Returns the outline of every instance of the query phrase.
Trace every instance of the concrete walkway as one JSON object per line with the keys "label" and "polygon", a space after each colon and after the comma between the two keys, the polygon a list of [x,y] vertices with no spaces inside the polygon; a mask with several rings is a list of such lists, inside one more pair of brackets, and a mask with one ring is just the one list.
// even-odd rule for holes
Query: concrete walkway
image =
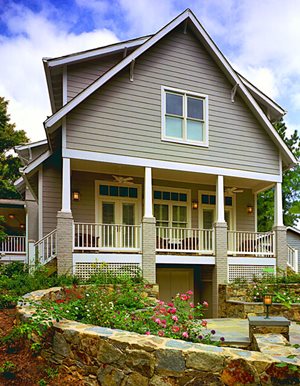
{"label": "concrete walkway", "polygon": [[[248,319],[225,318],[220,319],[208,319],[207,330],[209,333],[211,330],[215,330],[214,340],[218,340],[222,337],[224,337],[226,342],[233,344],[245,344],[249,343],[249,332]],[[290,340],[291,344],[300,344],[300,325],[292,322],[290,329]]]}

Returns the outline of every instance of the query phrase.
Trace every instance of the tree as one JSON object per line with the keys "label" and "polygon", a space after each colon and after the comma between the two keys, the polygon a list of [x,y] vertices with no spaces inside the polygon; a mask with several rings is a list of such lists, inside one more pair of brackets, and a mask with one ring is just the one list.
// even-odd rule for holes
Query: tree
{"label": "tree", "polygon": [[[282,190],[283,200],[283,218],[285,226],[295,226],[300,218],[300,165],[297,165],[292,168],[283,172]],[[271,230],[274,223],[274,189],[270,189],[258,195],[258,201],[257,205],[258,209],[258,231],[267,231]],[[287,128],[282,118],[281,120],[275,123],[274,126],[283,140],[298,159],[300,158],[300,138],[296,129],[290,137],[287,137]]]}
{"label": "tree", "polygon": [[19,194],[12,183],[20,176],[19,168],[21,167],[21,160],[13,154],[13,147],[29,142],[24,130],[16,130],[15,126],[16,125],[10,122],[10,117],[7,111],[8,101],[1,97],[0,98],[0,198],[20,198]]}

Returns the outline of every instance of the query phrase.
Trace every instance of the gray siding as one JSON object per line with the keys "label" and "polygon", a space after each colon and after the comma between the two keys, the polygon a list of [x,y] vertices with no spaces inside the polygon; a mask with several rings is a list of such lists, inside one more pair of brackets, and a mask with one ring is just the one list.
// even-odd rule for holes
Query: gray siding
{"label": "gray siding", "polygon": [[61,208],[62,203],[61,182],[61,166],[60,155],[56,153],[49,158],[43,165],[43,203],[42,207],[43,213],[43,235],[47,234],[56,228],[57,224],[57,218],[56,220],[57,213]]}
{"label": "gray siding", "polygon": [[32,240],[37,241],[38,239],[38,204],[29,190],[30,189],[26,189],[25,196],[26,207],[26,211],[28,218],[28,228],[27,230],[28,240]]}
{"label": "gray siding", "polygon": [[287,230],[287,241],[288,245],[289,245],[295,249],[299,250],[298,251],[298,271],[300,274],[300,234],[298,234],[290,230]]}
{"label": "gray siding", "polygon": [[[219,166],[241,170],[279,174],[279,160],[278,151],[269,137],[240,98],[237,95],[235,103],[231,103],[230,96],[232,86],[195,37],[190,33],[184,35],[181,30],[173,32],[137,59],[134,71],[134,82],[129,82],[129,69],[125,69],[99,90],[98,90],[67,116],[67,148],[154,159],[219,167]],[[161,85],[168,86],[209,95],[209,148],[165,142],[161,141]]]}
{"label": "gray siding", "polygon": [[68,87],[67,93],[68,101],[73,98],[84,89],[96,80],[117,63],[124,57],[120,54],[116,55],[111,55],[107,57],[78,64],[69,65],[67,71],[67,83]]}
{"label": "gray siding", "polygon": [[254,197],[252,191],[248,189],[248,190],[245,189],[243,193],[237,193],[235,194],[236,198],[236,230],[241,231],[250,231],[254,232],[255,230],[255,217],[254,213],[250,215],[248,214],[247,213],[247,206],[251,204],[254,208]]}
{"label": "gray siding", "polygon": [[[76,202],[72,200],[72,212],[75,222],[95,222],[95,180],[114,181],[110,174],[91,173],[78,171],[72,171],[72,191],[80,191],[80,201]],[[236,203],[236,224],[237,230],[246,231],[254,231],[254,215],[247,215],[246,211],[248,203],[253,205],[253,196],[250,190],[246,190],[242,193],[237,194]],[[191,200],[198,200],[198,190],[211,191],[213,195],[215,191],[215,186],[169,181],[157,180],[153,179],[153,186],[159,186],[188,189],[191,191]],[[197,229],[199,221],[199,211],[191,209],[191,226]],[[143,179],[135,177],[134,182],[141,185],[143,190]],[[199,202],[199,209],[201,204]]]}

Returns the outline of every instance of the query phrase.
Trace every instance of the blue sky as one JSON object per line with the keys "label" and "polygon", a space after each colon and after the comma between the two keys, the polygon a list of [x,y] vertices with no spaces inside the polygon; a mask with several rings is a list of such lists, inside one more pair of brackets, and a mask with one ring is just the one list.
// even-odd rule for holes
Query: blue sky
{"label": "blue sky", "polygon": [[37,140],[45,137],[42,124],[46,117],[51,114],[41,57],[53,57],[113,43],[119,41],[155,32],[186,8],[191,8],[205,28],[235,68],[288,111],[285,119],[291,131],[295,129],[300,130],[300,1],[296,0],[213,0],[112,0],[63,0],[59,1],[41,0],[0,0],[0,95],[10,100],[10,114],[19,129],[25,129],[32,140]]}

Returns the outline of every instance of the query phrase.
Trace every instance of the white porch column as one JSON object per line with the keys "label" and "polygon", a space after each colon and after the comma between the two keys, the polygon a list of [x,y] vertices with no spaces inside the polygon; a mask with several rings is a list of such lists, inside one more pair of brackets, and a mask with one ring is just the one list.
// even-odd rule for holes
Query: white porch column
{"label": "white porch column", "polygon": [[149,218],[153,217],[153,211],[152,192],[152,169],[149,167],[145,167],[145,171],[144,190],[144,216],[145,218]]}
{"label": "white porch column", "polygon": [[223,223],[225,222],[225,218],[224,199],[224,177],[219,175],[217,176],[216,195],[216,212],[217,210],[216,217],[216,222],[219,223]]}
{"label": "white porch column", "polygon": [[71,178],[70,159],[68,158],[63,158],[62,179],[62,212],[71,212]]}
{"label": "white porch column", "polygon": [[278,182],[275,186],[274,205],[274,226],[283,226],[283,216],[282,197],[282,184]]}

